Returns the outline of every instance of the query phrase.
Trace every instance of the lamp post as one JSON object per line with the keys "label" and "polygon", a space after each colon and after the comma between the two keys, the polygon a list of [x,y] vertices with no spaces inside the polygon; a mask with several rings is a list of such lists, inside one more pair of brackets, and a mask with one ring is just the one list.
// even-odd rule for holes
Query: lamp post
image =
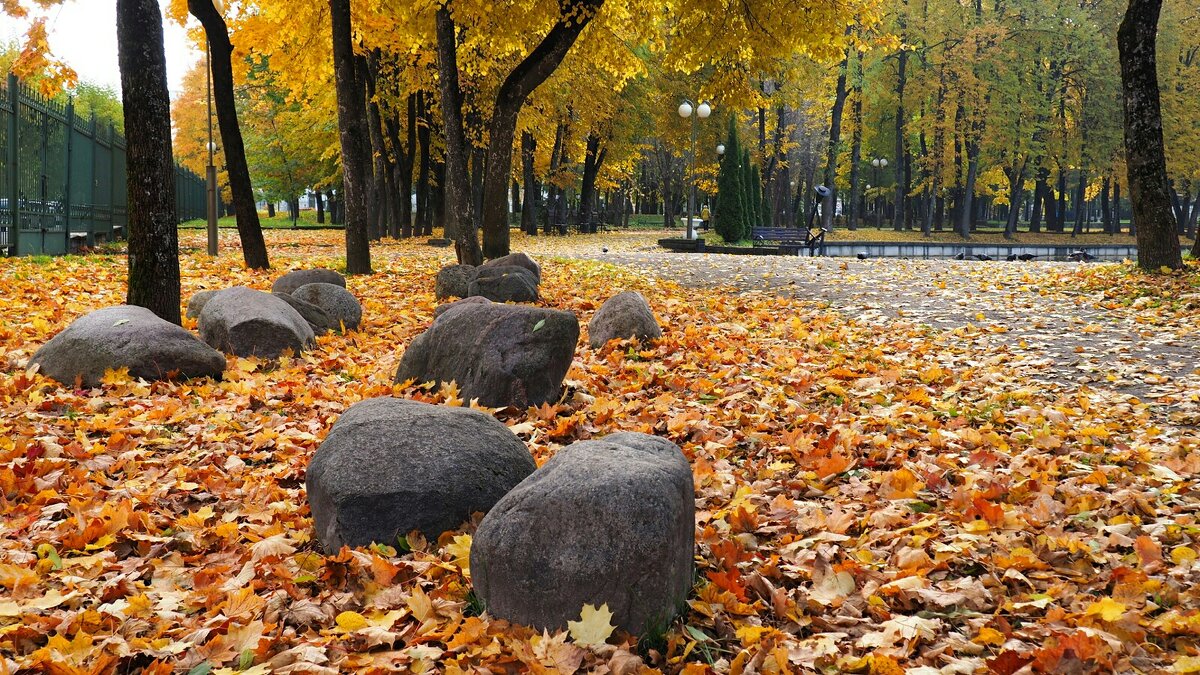
{"label": "lamp post", "polygon": [[[877,186],[880,182],[880,169],[888,167],[888,160],[885,158],[877,158],[870,161],[875,170],[875,179]],[[878,195],[876,198],[876,223],[877,229],[882,229],[882,206]]]}
{"label": "lamp post", "polygon": [[[696,143],[697,137],[696,119],[691,117],[693,112],[693,107],[690,101],[685,100],[678,108],[679,117],[686,119],[691,118],[691,161],[686,236],[688,240],[695,239],[695,233],[693,223],[693,216],[695,212]],[[707,102],[702,102],[694,110],[697,118],[706,119],[711,115],[712,108]]]}
{"label": "lamp post", "polygon": [[[711,231],[715,226],[717,200],[719,196],[719,188],[711,197],[711,213],[707,230]],[[718,167],[719,169],[726,151],[726,148],[724,144],[718,144],[716,148],[718,159]]]}

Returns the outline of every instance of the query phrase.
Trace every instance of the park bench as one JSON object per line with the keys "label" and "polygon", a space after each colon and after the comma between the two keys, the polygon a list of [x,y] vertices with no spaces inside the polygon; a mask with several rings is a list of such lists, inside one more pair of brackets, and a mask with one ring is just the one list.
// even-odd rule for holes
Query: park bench
{"label": "park bench", "polygon": [[824,243],[826,229],[783,228],[755,227],[751,231],[751,235],[754,246],[764,246],[773,242],[782,250],[786,252],[794,251],[798,254],[801,248],[808,248],[811,255],[816,255],[817,251]]}

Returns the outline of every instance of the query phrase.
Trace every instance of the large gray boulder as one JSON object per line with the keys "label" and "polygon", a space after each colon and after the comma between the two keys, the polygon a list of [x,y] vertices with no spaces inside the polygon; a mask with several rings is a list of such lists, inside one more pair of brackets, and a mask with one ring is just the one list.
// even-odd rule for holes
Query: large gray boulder
{"label": "large gray boulder", "polygon": [[394,544],[398,538],[418,529],[432,542],[445,531],[458,527],[476,512],[486,512],[505,494],[533,472],[537,466],[523,442],[492,416],[468,408],[437,406],[384,396],[354,404],[340,417],[314,455],[307,469],[306,488],[317,537],[327,552],[336,552],[342,545],[363,546],[375,542]]}
{"label": "large gray boulder", "polygon": [[644,297],[639,292],[627,291],[613,296],[598,309],[588,325],[589,343],[594,348],[599,348],[611,340],[618,339],[637,338],[643,341],[660,338],[662,331],[650,307]]}
{"label": "large gray boulder", "polygon": [[315,337],[312,329],[302,316],[285,301],[273,294],[242,287],[234,287],[219,292],[206,303],[198,321],[201,338],[209,345],[222,351],[240,356],[278,357],[287,349],[297,354],[314,345]]}
{"label": "large gray boulder", "polygon": [[220,291],[218,290],[204,290],[198,292],[191,296],[186,307],[185,316],[189,318],[198,318],[208,300]]}
{"label": "large gray boulder", "polygon": [[159,380],[175,374],[181,377],[221,377],[226,365],[226,357],[202,342],[187,330],[160,318],[146,308],[121,305],[94,311],[77,319],[38,350],[30,360],[30,364],[38,364],[41,373],[71,387],[79,377],[85,387],[98,387],[106,370],[126,367],[132,377],[148,380]]}
{"label": "large gray boulder", "polygon": [[435,283],[435,296],[439,301],[454,297],[464,298],[468,296],[468,285],[475,275],[476,267],[469,265],[450,265],[439,270]]}
{"label": "large gray boulder", "polygon": [[334,319],[320,307],[285,293],[271,293],[276,297],[286,302],[301,315],[313,331],[314,335],[321,336],[340,329],[340,323]]}
{"label": "large gray boulder", "polygon": [[517,266],[478,267],[475,275],[468,284],[468,296],[482,296],[494,302],[536,302],[538,298],[538,279],[526,268]]}
{"label": "large gray boulder", "polygon": [[290,294],[302,286],[312,283],[329,283],[346,288],[345,278],[339,273],[333,270],[325,269],[309,269],[307,270],[297,270],[289,272],[275,281],[272,287],[272,292]]}
{"label": "large gray boulder", "polygon": [[414,381],[456,382],[464,400],[478,398],[483,406],[523,408],[557,400],[561,394],[562,382],[571,364],[579,334],[578,320],[573,313],[525,306],[494,304],[457,304],[438,317],[430,328],[413,340],[403,355],[395,377],[395,382]]}
{"label": "large gray boulder", "polygon": [[564,629],[568,620],[577,620],[584,604],[609,605],[615,625],[636,634],[666,625],[684,605],[693,583],[694,537],[694,492],[691,468],[679,448],[667,440],[642,434],[620,433],[597,440],[573,443],[558,453],[501,499],[482,521],[474,537],[470,556],[473,586],[491,616],[544,629]]}
{"label": "large gray boulder", "polygon": [[322,309],[333,321],[336,327],[343,326],[347,329],[354,330],[358,328],[362,317],[362,308],[355,296],[343,287],[334,284],[322,283],[312,283],[300,287],[292,292],[292,296],[298,299],[312,304]]}
{"label": "large gray boulder", "polygon": [[497,267],[516,266],[524,268],[533,274],[539,284],[541,280],[540,266],[529,256],[522,252],[518,252],[494,259],[486,262],[480,266],[479,270],[489,269]]}

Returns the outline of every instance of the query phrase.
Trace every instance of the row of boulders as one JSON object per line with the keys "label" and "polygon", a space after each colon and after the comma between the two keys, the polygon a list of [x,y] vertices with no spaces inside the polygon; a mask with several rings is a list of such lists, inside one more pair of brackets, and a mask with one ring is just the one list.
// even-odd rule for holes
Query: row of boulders
{"label": "row of boulders", "polygon": [[358,329],[362,316],[362,308],[355,296],[347,290],[344,276],[332,270],[314,269],[289,272],[275,281],[271,293],[240,287],[198,293],[189,300],[187,316],[197,318],[201,340],[223,351],[237,355],[276,358],[287,350],[297,354],[312,347],[316,337],[334,331]]}
{"label": "row of boulders", "polygon": [[486,512],[474,538],[470,558],[474,590],[493,616],[553,630],[578,617],[583,604],[609,604],[615,624],[633,633],[667,622],[685,601],[693,580],[694,495],[691,468],[679,448],[666,439],[625,432],[567,446],[538,469],[524,443],[493,417],[470,409],[435,406],[394,398],[377,398],[352,405],[331,430],[310,463],[305,484],[318,538],[327,551],[379,542],[389,544],[417,529],[431,540],[469,520],[473,513]]}
{"label": "row of boulders", "polygon": [[[457,296],[464,299],[437,307],[432,326],[412,341],[404,353],[394,378],[396,382],[456,382],[462,395],[490,407],[523,407],[555,401],[561,393],[563,380],[572,362],[580,328],[574,313],[519,305],[498,304],[502,302],[535,302],[541,275],[541,267],[526,254],[516,253],[478,266],[454,265],[443,268],[437,275],[436,294],[439,300]],[[589,322],[589,343],[596,349],[615,339],[635,338],[646,340],[661,338],[662,332],[645,298],[637,292],[622,292],[606,301]]]}
{"label": "row of boulders", "polygon": [[127,368],[130,376],[151,381],[173,377],[221,377],[227,362],[222,352],[243,356],[277,357],[287,350],[297,354],[314,345],[316,335],[342,328],[355,329],[361,321],[361,305],[345,287],[345,279],[333,270],[302,270],[288,273],[276,281],[271,294],[243,287],[199,292],[190,299],[186,315],[198,319],[200,339],[187,330],[160,318],[145,308],[124,305],[97,310],[78,319],[40,348],[30,360],[42,373],[65,384],[74,384],[78,378],[85,387],[98,387],[106,371]]}
{"label": "row of boulders", "polygon": [[464,298],[473,297],[482,297],[494,302],[536,302],[539,298],[539,289],[541,278],[540,266],[525,253],[515,253],[483,263],[477,267],[469,265],[451,265],[440,270],[435,280],[435,296],[439,301],[454,297]]}

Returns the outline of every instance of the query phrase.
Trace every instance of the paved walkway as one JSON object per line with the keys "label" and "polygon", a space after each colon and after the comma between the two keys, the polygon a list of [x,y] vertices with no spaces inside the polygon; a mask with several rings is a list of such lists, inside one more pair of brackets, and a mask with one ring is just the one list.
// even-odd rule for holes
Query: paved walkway
{"label": "paved walkway", "polygon": [[767,292],[823,303],[859,321],[871,323],[905,320],[935,328],[938,338],[962,350],[963,360],[1004,358],[1009,366],[1048,386],[1070,389],[1084,385],[1123,397],[1130,395],[1164,404],[1158,410],[1187,425],[1200,424],[1200,413],[1185,399],[1189,392],[1200,392],[1200,337],[1181,326],[1151,327],[1139,322],[1140,314],[1135,308],[1104,309],[1094,295],[1040,286],[1058,274],[1077,268],[1076,263],[1024,263],[921,260],[763,257],[642,252],[594,253],[578,256],[623,265],[650,276],[692,287],[727,288],[740,293]]}

